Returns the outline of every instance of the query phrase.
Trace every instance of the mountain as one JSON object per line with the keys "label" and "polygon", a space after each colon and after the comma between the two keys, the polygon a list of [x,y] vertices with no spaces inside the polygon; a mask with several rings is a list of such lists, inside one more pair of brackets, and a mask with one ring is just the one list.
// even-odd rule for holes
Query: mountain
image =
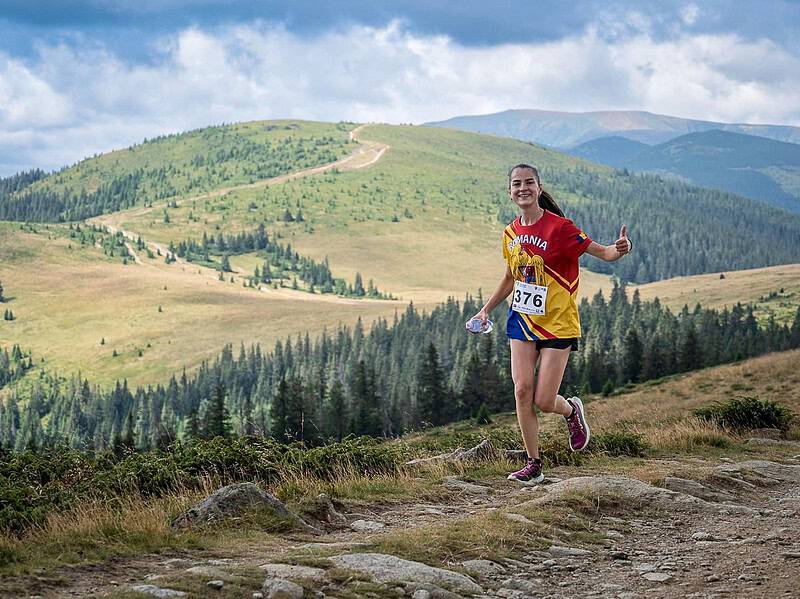
{"label": "mountain", "polygon": [[[312,338],[343,323],[354,327],[360,317],[365,327],[379,318],[390,320],[411,301],[425,311],[450,297],[491,293],[504,269],[499,246],[503,228],[516,214],[506,192],[508,167],[523,160],[540,166],[544,187],[551,191],[567,215],[599,243],[612,243],[625,223],[635,244],[633,254],[611,264],[586,256],[582,260],[580,295],[591,297],[614,274],[626,281],[642,283],[680,276],[800,262],[800,217],[729,192],[712,190],[652,174],[631,174],[516,140],[432,127],[259,122],[221,127],[171,137],[94,158],[49,176],[30,175],[0,184],[0,212],[16,222],[0,223],[0,280],[16,319],[2,324],[2,340],[32,350],[52,371],[85,373],[104,383],[126,379],[132,384],[153,384],[217,354],[226,343],[274,345],[276,341],[308,331]],[[302,284],[303,257],[329,268],[333,277],[398,296],[403,302],[344,297]],[[232,238],[254,235],[262,225],[270,240],[284,248],[282,266],[257,249],[231,244]],[[201,245],[209,239],[209,261],[199,253],[181,255],[181,244],[189,239]],[[231,269],[210,248],[219,248],[225,240]],[[113,231],[130,233],[126,255]],[[79,210],[92,219],[65,222]],[[340,157],[348,154],[360,163],[346,167]],[[264,283],[264,264],[268,259],[272,281]],[[263,168],[267,178],[259,179],[253,168]],[[441,335],[464,334],[457,329]]]}
{"label": "mountain", "polygon": [[431,126],[452,128],[515,138],[557,148],[570,148],[600,137],[618,136],[651,145],[662,143],[686,134],[716,129],[756,136],[792,143],[800,143],[800,127],[770,125],[734,124],[688,119],[639,111],[603,111],[579,113],[537,110],[510,110],[492,114],[456,117],[443,121],[426,123]]}
{"label": "mountain", "polygon": [[612,166],[637,171],[646,171],[674,175],[699,185],[726,190],[758,200],[800,214],[800,145],[726,131],[713,130],[685,135],[655,146],[648,146],[615,136],[596,139],[582,144],[571,150],[572,154]]}

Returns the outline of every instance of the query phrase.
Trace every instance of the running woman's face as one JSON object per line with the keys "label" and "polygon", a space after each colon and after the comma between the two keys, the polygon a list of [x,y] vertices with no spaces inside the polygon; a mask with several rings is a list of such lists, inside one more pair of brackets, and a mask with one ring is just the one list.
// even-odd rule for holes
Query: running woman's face
{"label": "running woman's face", "polygon": [[538,204],[538,199],[541,192],[540,188],[533,170],[525,168],[517,168],[512,173],[508,191],[511,200],[522,209],[529,208]]}

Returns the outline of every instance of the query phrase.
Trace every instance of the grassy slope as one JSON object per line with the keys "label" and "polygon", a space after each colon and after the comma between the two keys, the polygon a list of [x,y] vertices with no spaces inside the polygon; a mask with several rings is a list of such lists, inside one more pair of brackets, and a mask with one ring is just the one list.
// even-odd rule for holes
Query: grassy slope
{"label": "grassy slope", "polygon": [[[675,278],[632,287],[638,289],[643,300],[648,300],[658,297],[667,306],[676,311],[687,305],[691,308],[698,302],[705,307],[716,308],[730,307],[739,302],[745,303],[754,302],[758,305],[757,315],[763,319],[773,313],[778,322],[791,322],[800,303],[800,263],[763,268],[726,272],[723,280],[718,273]],[[771,292],[778,295],[770,297]]]}
{"label": "grassy slope", "polygon": [[[171,196],[181,197],[226,186],[250,183],[259,177],[253,175],[261,168],[274,168],[282,172],[289,172],[328,161],[329,154],[339,159],[349,153],[355,146],[349,139],[348,133],[353,125],[295,121],[256,121],[202,129],[155,139],[135,146],[90,158],[34,184],[30,189],[45,189],[75,193],[96,191],[100,184],[140,171],[146,175],[137,197],[149,200]],[[301,146],[305,152],[301,158],[294,151]],[[167,169],[161,183],[159,169]],[[325,143],[315,146],[319,139],[325,139]]]}
{"label": "grassy slope", "polygon": [[[396,302],[361,300],[337,300],[286,290],[263,292],[243,288],[240,280],[220,282],[213,275],[143,257],[144,265],[122,264],[119,258],[111,260],[95,247],[82,247],[60,236],[48,240],[48,230],[40,225],[38,234],[18,231],[20,226],[0,223],[0,277],[7,296],[14,298],[7,305],[18,318],[12,322],[0,321],[0,348],[16,343],[33,351],[37,363],[44,356],[46,368],[65,374],[80,371],[94,381],[105,384],[124,377],[135,384],[164,382],[175,371],[196,366],[204,359],[216,357],[225,343],[260,342],[265,349],[289,335],[308,330],[315,335],[326,325],[330,330],[338,323],[353,324],[360,317],[368,323],[381,316],[389,317],[404,305]],[[143,357],[138,356],[137,348],[143,349]],[[114,349],[121,355],[112,357]]]}

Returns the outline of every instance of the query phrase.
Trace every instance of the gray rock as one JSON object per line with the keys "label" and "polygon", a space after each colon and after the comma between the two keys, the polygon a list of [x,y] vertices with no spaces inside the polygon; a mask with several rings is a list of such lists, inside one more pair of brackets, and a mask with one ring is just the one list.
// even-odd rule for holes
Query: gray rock
{"label": "gray rock", "polygon": [[430,592],[424,589],[420,589],[416,591],[412,594],[412,599],[431,599],[431,595]]}
{"label": "gray rock", "polygon": [[346,517],[337,511],[330,497],[323,492],[317,498],[314,508],[313,516],[326,524],[335,527],[345,527],[348,525]]}
{"label": "gray rock", "polygon": [[194,566],[186,569],[185,572],[192,575],[201,576],[209,578],[224,578],[229,577],[227,573],[219,569],[212,566],[205,566],[201,565],[199,566]]}
{"label": "gray rock", "polygon": [[712,535],[706,532],[700,531],[699,531],[692,534],[692,539],[696,541],[705,541],[712,540]]}
{"label": "gray rock", "polygon": [[304,592],[303,587],[293,582],[279,578],[267,578],[262,587],[263,596],[269,599],[302,599]]}
{"label": "gray rock", "polygon": [[201,524],[209,523],[222,519],[240,516],[247,511],[256,509],[269,511],[281,518],[285,518],[306,532],[320,532],[305,523],[289,511],[281,501],[260,489],[253,483],[238,483],[224,487],[191,508],[176,518],[172,524],[173,528],[185,528]]}
{"label": "gray rock", "polygon": [[476,559],[472,560],[468,560],[461,563],[462,566],[467,569],[476,573],[481,576],[485,576],[498,573],[502,573],[506,571],[506,568],[495,562],[483,559]]}
{"label": "gray rock", "polygon": [[547,550],[553,557],[578,557],[591,555],[591,551],[575,548],[553,545]]}
{"label": "gray rock", "polygon": [[731,501],[735,500],[735,496],[723,492],[717,491],[693,480],[674,477],[665,477],[663,484],[664,488],[680,493],[690,495],[708,501],[716,502],[725,501]]}
{"label": "gray rock", "polygon": [[252,599],[263,599],[263,593],[259,592],[261,591],[257,591],[252,594]]}
{"label": "gray rock", "polygon": [[208,582],[207,581],[207,586],[218,590],[222,589],[224,585],[224,581],[222,580],[212,580]]}
{"label": "gray rock", "polygon": [[510,461],[515,462],[523,462],[527,460],[527,452],[524,450],[503,450],[503,456]]}
{"label": "gray rock", "polygon": [[705,578],[706,582],[716,582],[722,579],[719,576],[715,574],[711,574]]}
{"label": "gray rock", "polygon": [[509,578],[501,583],[501,587],[503,588],[525,592],[530,596],[537,596],[540,592],[539,586],[529,580],[520,578]]}
{"label": "gray rock", "polygon": [[787,559],[800,559],[800,552],[782,552],[781,556]]}
{"label": "gray rock", "polygon": [[462,599],[463,596],[441,588],[435,585],[426,583],[411,582],[405,584],[405,593],[413,596],[420,591],[426,592],[431,599]]}
{"label": "gray rock", "polygon": [[309,580],[315,582],[326,582],[325,570],[320,568],[297,565],[268,563],[260,566],[268,577],[290,579]]}
{"label": "gray rock", "polygon": [[775,462],[760,460],[747,461],[720,465],[715,469],[717,473],[734,478],[743,479],[754,480],[762,484],[776,484],[782,482],[791,482],[796,483],[800,482],[800,466],[780,464]]}
{"label": "gray rock", "polygon": [[472,494],[482,494],[490,492],[490,488],[460,480],[455,476],[445,476],[444,487],[458,490]]}
{"label": "gray rock", "polygon": [[711,504],[695,497],[688,495],[653,486],[638,480],[623,476],[598,476],[576,477],[545,487],[546,494],[524,502],[521,506],[540,505],[546,505],[560,502],[563,495],[575,492],[589,492],[596,495],[612,495],[618,497],[623,497],[629,502],[673,509],[677,505],[685,509],[696,509],[700,510],[717,509],[716,504]]}
{"label": "gray rock", "polygon": [[349,525],[351,529],[357,532],[365,533],[370,532],[374,532],[382,529],[386,526],[384,524],[379,522],[360,519],[354,521]]}
{"label": "gray rock", "polygon": [[133,591],[154,596],[155,597],[163,598],[176,597],[184,597],[188,595],[184,592],[160,587],[153,585],[135,585],[131,587]]}
{"label": "gray rock", "polygon": [[469,577],[462,574],[389,555],[374,553],[359,553],[361,554],[340,555],[332,557],[329,560],[339,567],[352,570],[366,574],[381,582],[397,581],[420,582],[451,588],[457,592],[476,593],[482,593],[482,588]]}
{"label": "gray rock", "polygon": [[671,579],[673,577],[669,574],[664,572],[649,572],[643,574],[642,577],[650,581],[655,582],[665,582]]}

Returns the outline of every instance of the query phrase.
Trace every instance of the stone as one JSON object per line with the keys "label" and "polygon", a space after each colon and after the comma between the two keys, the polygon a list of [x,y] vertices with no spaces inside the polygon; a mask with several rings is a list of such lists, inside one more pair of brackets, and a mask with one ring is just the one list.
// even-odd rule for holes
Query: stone
{"label": "stone", "polygon": [[304,594],[303,587],[293,582],[279,578],[267,578],[262,586],[262,590],[263,596],[267,599],[302,599]]}
{"label": "stone", "polygon": [[351,529],[357,532],[365,533],[370,532],[374,532],[382,529],[386,526],[384,524],[379,522],[360,519],[354,521],[349,525]]}
{"label": "stone", "polygon": [[664,478],[663,487],[679,493],[683,493],[689,495],[708,501],[718,502],[723,501],[731,501],[736,500],[734,496],[727,493],[712,489],[694,480],[668,476]]}
{"label": "stone", "polygon": [[762,485],[776,484],[782,482],[789,482],[796,483],[800,482],[800,466],[789,465],[763,460],[751,460],[717,466],[715,470],[718,474],[740,480],[747,479],[745,483],[755,481]]}
{"label": "stone", "polygon": [[534,583],[526,579],[514,577],[507,579],[501,583],[501,587],[504,588],[523,592],[530,596],[535,596],[539,594],[539,587]]}
{"label": "stone", "polygon": [[474,559],[461,562],[461,565],[468,570],[472,571],[481,576],[486,576],[491,574],[502,573],[506,571],[506,568],[495,562],[483,559]]}
{"label": "stone", "polygon": [[334,527],[346,527],[348,524],[345,516],[338,512],[329,496],[322,492],[318,497],[313,508],[313,516],[322,522]]}
{"label": "stone", "polygon": [[624,551],[610,551],[609,554],[610,557],[615,560],[625,560],[629,559],[629,558],[628,554]]}
{"label": "stone", "polygon": [[616,540],[623,540],[625,536],[621,533],[617,531],[613,530],[610,530],[606,532],[605,537],[609,539]]}
{"label": "stone", "polygon": [[591,555],[591,551],[576,548],[553,545],[547,550],[553,557],[578,557]]}
{"label": "stone", "polygon": [[210,578],[224,578],[228,577],[227,573],[219,569],[212,566],[205,566],[201,565],[199,566],[194,566],[186,569],[185,572],[192,575],[200,576]]}
{"label": "stone", "polygon": [[178,597],[184,597],[188,595],[184,592],[160,587],[153,585],[146,584],[144,585],[135,585],[130,588],[136,592],[150,595],[161,598]]}
{"label": "stone", "polygon": [[664,572],[647,572],[642,575],[643,578],[652,582],[665,582],[671,579],[673,577],[669,574]]}
{"label": "stone", "polygon": [[306,532],[321,532],[309,526],[295,515],[290,512],[280,500],[258,488],[254,483],[247,482],[229,485],[217,491],[177,517],[172,523],[172,527],[177,529],[191,527],[197,525],[210,523],[222,519],[238,517],[250,510],[267,510],[279,517],[284,518]]}
{"label": "stone", "polygon": [[716,582],[722,579],[719,576],[715,574],[711,574],[705,578],[706,582]]}
{"label": "stone", "polygon": [[416,591],[412,594],[412,599],[431,599],[431,595],[430,592],[424,589],[420,589]]}
{"label": "stone", "polygon": [[800,552],[782,552],[781,556],[787,559],[800,559]]}
{"label": "stone", "polygon": [[212,580],[208,582],[207,581],[207,586],[218,590],[222,589],[224,585],[224,581],[222,580]]}
{"label": "stone", "polygon": [[325,570],[320,568],[297,565],[268,563],[260,566],[268,577],[291,579],[309,580],[315,582],[326,582]]}
{"label": "stone", "polygon": [[649,563],[641,563],[635,567],[635,570],[640,573],[646,573],[655,571],[657,568],[655,564]]}
{"label": "stone", "polygon": [[482,593],[484,589],[471,578],[465,575],[440,568],[436,568],[421,563],[403,559],[396,556],[376,553],[359,553],[340,555],[329,558],[334,565],[368,575],[380,582],[398,581],[421,582],[449,588],[460,593]]}
{"label": "stone", "polygon": [[619,475],[600,475],[570,478],[555,484],[543,487],[546,491],[545,496],[539,496],[524,502],[521,506],[538,506],[559,503],[564,495],[576,492],[584,493],[588,492],[598,496],[609,495],[622,498],[631,503],[673,509],[677,506],[686,509],[695,509],[699,510],[718,509],[716,504],[711,504],[703,500],[689,495],[650,485],[639,480]]}
{"label": "stone", "polygon": [[443,484],[445,487],[473,494],[481,494],[488,493],[491,489],[485,486],[478,485],[461,480],[454,476],[446,476]]}
{"label": "stone", "polygon": [[423,591],[427,592],[430,599],[462,599],[462,595],[443,589],[435,585],[426,583],[411,582],[405,584],[405,594],[413,595],[418,592]]}
{"label": "stone", "polygon": [[692,534],[692,539],[696,541],[705,541],[712,540],[712,535],[706,532],[699,531]]}
{"label": "stone", "polygon": [[257,591],[252,594],[252,599],[263,599],[263,593]]}

